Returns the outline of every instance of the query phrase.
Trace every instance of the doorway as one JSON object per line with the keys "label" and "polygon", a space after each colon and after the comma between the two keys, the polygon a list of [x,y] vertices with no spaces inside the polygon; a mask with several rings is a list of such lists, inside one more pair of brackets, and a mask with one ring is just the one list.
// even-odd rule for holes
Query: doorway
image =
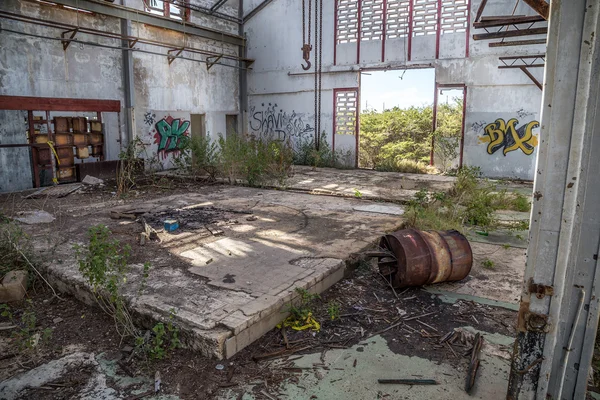
{"label": "doorway", "polygon": [[464,121],[467,89],[465,85],[461,84],[456,85],[440,84],[436,84],[434,100],[434,108],[433,121],[434,131],[432,138],[430,164],[436,168],[440,173],[447,173],[462,167],[463,161],[464,135]]}
{"label": "doorway", "polygon": [[434,119],[435,69],[431,68],[415,69],[362,71],[360,78],[360,94],[361,104],[359,146],[359,167],[384,171],[426,173],[431,157],[431,135]]}

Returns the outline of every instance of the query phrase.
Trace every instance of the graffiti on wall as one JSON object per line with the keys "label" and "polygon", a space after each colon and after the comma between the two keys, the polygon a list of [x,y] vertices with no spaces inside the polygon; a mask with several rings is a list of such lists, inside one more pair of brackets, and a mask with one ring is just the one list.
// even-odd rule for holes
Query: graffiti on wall
{"label": "graffiti on wall", "polygon": [[301,113],[296,113],[293,109],[291,113],[279,108],[277,104],[270,103],[266,106],[263,102],[261,111],[254,106],[250,106],[250,116],[249,120],[250,130],[256,135],[263,138],[283,140],[290,139],[299,138],[305,135],[313,134],[314,130],[305,120],[305,114]]}
{"label": "graffiti on wall", "polygon": [[482,143],[487,143],[487,153],[491,155],[501,149],[504,156],[510,152],[520,150],[526,155],[531,155],[538,143],[537,136],[532,133],[533,129],[539,127],[539,121],[533,120],[517,128],[519,123],[518,119],[514,118],[510,119],[506,122],[499,117],[495,122],[487,124],[483,129],[485,134],[479,138]]}
{"label": "graffiti on wall", "polygon": [[144,123],[151,128],[149,135],[153,136],[154,142],[157,146],[157,152],[163,159],[166,158],[169,153],[174,153],[180,151],[181,147],[180,147],[189,135],[190,121],[184,118],[178,118],[168,115],[159,120],[156,119],[156,114],[148,112],[144,116]]}

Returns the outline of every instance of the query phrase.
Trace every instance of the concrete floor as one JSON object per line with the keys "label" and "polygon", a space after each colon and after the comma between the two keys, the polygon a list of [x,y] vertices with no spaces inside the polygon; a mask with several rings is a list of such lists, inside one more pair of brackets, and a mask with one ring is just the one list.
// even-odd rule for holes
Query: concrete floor
{"label": "concrete floor", "polygon": [[[421,187],[436,191],[449,188],[454,178],[426,175],[383,173],[371,171],[350,171],[297,167],[289,183],[291,187],[313,192],[319,189],[331,190],[341,196],[317,196],[305,193],[226,186],[207,187],[201,191],[160,197],[149,200],[112,201],[74,204],[57,212],[59,218],[46,224],[27,226],[28,231],[34,236],[37,249],[49,255],[48,273],[55,285],[89,303],[94,301],[86,287],[74,257],[73,245],[85,243],[87,230],[91,225],[106,224],[120,240],[131,245],[134,253],[133,270],[124,294],[141,322],[151,326],[153,321],[167,318],[173,312],[189,346],[210,357],[228,358],[259,338],[284,318],[287,305],[299,296],[297,288],[319,293],[343,278],[349,262],[356,259],[356,255],[376,243],[382,234],[395,230],[402,224],[403,207],[396,204],[368,201],[368,197],[402,196],[406,189],[412,192]],[[524,249],[483,243],[473,243],[474,265],[471,275],[461,282],[436,285],[427,289],[448,299],[467,298],[515,309],[517,303],[525,260]],[[201,214],[208,208],[220,210],[226,215],[216,228],[223,233],[212,234],[204,224],[195,223],[172,233],[160,232],[161,243],[152,242],[140,247],[137,238],[142,229],[137,221],[109,219],[109,211],[145,213],[165,219],[175,210]],[[152,266],[145,288],[139,293],[142,265],[147,260]],[[483,260],[494,260],[494,268],[483,268]],[[354,189],[359,190],[364,197],[354,197]]]}

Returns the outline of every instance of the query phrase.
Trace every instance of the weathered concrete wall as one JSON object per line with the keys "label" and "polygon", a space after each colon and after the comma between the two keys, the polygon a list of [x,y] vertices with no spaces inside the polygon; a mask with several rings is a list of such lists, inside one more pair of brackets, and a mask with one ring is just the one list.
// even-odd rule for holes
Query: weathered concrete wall
{"label": "weathered concrete wall", "polygon": [[[0,192],[6,192],[22,190],[32,186],[32,178],[30,166],[30,151],[28,147],[18,147],[16,148],[0,148]],[[25,120],[26,116],[26,112],[18,111],[0,110],[0,144],[21,144],[26,143],[26,138],[24,133],[27,128]]]}
{"label": "weathered concrete wall", "polygon": [[[124,108],[123,65],[122,51],[73,42],[65,52],[60,41],[49,38],[60,38],[61,31],[53,28],[2,19],[3,28],[40,36],[32,37],[4,31],[0,32],[0,95],[120,100]],[[160,161],[156,164],[159,168],[171,168],[173,152],[166,153],[159,148],[161,141],[148,134],[145,116],[161,110],[174,115],[185,115],[189,122],[191,114],[205,114],[206,131],[210,136],[225,132],[225,115],[239,113],[239,78],[237,69],[216,65],[207,71],[206,64],[177,58],[169,65],[167,57],[133,51],[135,106],[135,135],[139,135],[146,144],[148,158]],[[100,15],[81,13],[50,5],[18,0],[0,2],[0,10],[47,20],[77,25],[120,34],[120,19]],[[132,22],[132,35],[149,39],[234,55],[239,51],[235,46]],[[120,140],[125,131],[124,113],[103,113],[107,138],[106,159],[116,160],[124,145]],[[210,28],[238,34],[238,24],[191,11],[191,22]],[[78,33],[77,39],[109,46],[121,47],[119,40]],[[27,176],[31,168],[28,157],[18,157],[22,161],[14,168],[19,169],[12,176]],[[237,1],[231,0],[218,11],[237,17]],[[136,48],[166,54],[167,49],[137,43]],[[143,3],[138,0],[126,0],[124,5],[143,11]],[[13,133],[6,133],[3,129],[0,133],[0,144],[12,140]],[[0,151],[0,165],[7,163],[11,150]],[[182,56],[203,61],[205,56],[183,53]],[[26,129],[21,129],[18,140],[26,142]],[[26,182],[20,185],[20,190],[31,186],[31,175]],[[89,115],[84,113],[53,113],[53,115]],[[2,174],[0,187],[15,188],[7,185]],[[202,5],[210,7],[213,1],[201,0]],[[0,115],[0,124],[5,125],[4,117]]]}
{"label": "weathered concrete wall", "polygon": [[[467,85],[464,160],[465,165],[479,166],[486,176],[532,179],[536,153],[537,129],[532,129],[532,138],[527,140],[523,150],[519,147],[504,154],[504,150],[496,150],[488,154],[489,135],[485,134],[485,127],[501,118],[507,122],[514,118],[519,120],[514,125],[517,132],[529,122],[539,120],[541,92],[520,69],[498,69],[500,56],[511,55],[544,54],[545,45],[501,47],[489,47],[489,41],[473,41],[472,34],[485,32],[471,27],[468,40],[467,31],[457,23],[452,27],[444,27],[440,32],[438,57],[436,58],[436,30],[416,33],[412,38],[410,54],[406,32],[402,33],[401,25],[406,25],[407,14],[402,14],[403,1],[388,0],[388,18],[396,14],[399,28],[388,27],[385,44],[377,34],[362,37],[359,44],[356,38],[334,45],[335,2],[324,2],[323,19],[323,70],[322,125],[330,139],[333,128],[333,89],[359,87],[359,70],[367,69],[435,67],[437,84]],[[314,133],[314,76],[311,69],[307,74],[299,67],[302,62],[302,15],[301,2],[290,0],[274,0],[244,26],[249,43],[248,56],[257,60],[248,76],[249,88],[248,132],[262,135],[269,133],[276,137],[299,135],[293,116],[311,125],[299,134],[308,138]],[[507,0],[489,0],[483,15],[511,15],[514,3]],[[348,135],[336,135],[336,149],[342,146],[355,151],[355,137]],[[514,15],[534,15],[533,10],[524,4],[518,4]],[[475,19],[481,0],[473,0],[469,11],[471,22]],[[260,0],[251,0],[244,3],[245,15],[259,4]],[[509,149],[513,140],[511,131],[509,127],[502,134]],[[542,80],[543,68],[530,69],[538,80]],[[454,2],[443,0],[442,7],[450,6]],[[525,39],[536,39],[544,36],[529,36]]]}

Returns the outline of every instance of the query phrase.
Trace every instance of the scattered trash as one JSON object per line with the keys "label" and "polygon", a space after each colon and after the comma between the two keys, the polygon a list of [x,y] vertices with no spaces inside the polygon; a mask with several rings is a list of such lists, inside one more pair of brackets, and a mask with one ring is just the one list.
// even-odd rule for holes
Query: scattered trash
{"label": "scattered trash", "polygon": [[159,371],[156,371],[155,376],[155,393],[159,392],[160,391],[161,381],[161,376]]}
{"label": "scattered trash", "polygon": [[131,213],[125,213],[113,211],[111,211],[110,214],[110,218],[113,219],[127,219],[134,220],[138,217],[135,214]]}
{"label": "scattered trash", "polygon": [[486,231],[475,231],[476,234],[484,236],[488,236],[490,234]]}
{"label": "scattered trash", "polygon": [[379,243],[380,250],[375,252],[369,252],[364,255],[377,257],[380,273],[392,288],[401,288],[411,286],[420,286],[433,283],[462,280],[469,274],[472,267],[473,259],[471,248],[469,243],[465,236],[455,230],[443,231],[422,231],[414,229],[405,229],[383,236]]}
{"label": "scattered trash", "polygon": [[144,234],[146,235],[146,239],[155,240],[160,242],[160,239],[156,230],[149,225],[144,218],[140,218],[140,221],[144,229],[143,235]]}
{"label": "scattered trash", "polygon": [[278,328],[285,327],[290,327],[295,330],[298,331],[309,329],[316,331],[320,331],[320,323],[313,318],[312,313],[309,312],[307,315],[305,320],[301,320],[297,319],[292,316],[288,317],[281,323],[277,325]]}
{"label": "scattered trash", "polygon": [[218,370],[222,370],[224,369],[224,365],[220,364],[217,364],[215,368]]}
{"label": "scattered trash", "polygon": [[470,393],[475,383],[477,372],[480,362],[479,355],[483,345],[483,338],[480,333],[476,333],[473,345],[471,352],[471,358],[468,370],[465,386],[465,392]]}
{"label": "scattered trash", "polygon": [[259,218],[254,215],[250,215],[252,216],[249,216],[245,219],[248,221],[255,221]]}
{"label": "scattered trash", "polygon": [[103,185],[104,183],[105,182],[101,179],[94,177],[90,175],[86,175],[84,179],[81,182],[88,185],[94,185],[92,186],[99,185]]}
{"label": "scattered trash", "polygon": [[163,222],[163,225],[166,232],[171,232],[177,230],[179,227],[179,221],[174,219],[168,219]]}
{"label": "scattered trash", "polygon": [[224,234],[223,230],[222,230],[217,227],[213,225],[206,225],[206,227],[211,234],[215,236],[219,236]]}
{"label": "scattered trash", "polygon": [[84,186],[80,183],[74,183],[72,184],[64,184],[45,187],[25,197],[25,199],[32,199],[44,197],[51,197],[60,198],[64,197]]}
{"label": "scattered trash", "polygon": [[436,385],[440,384],[436,381],[432,379],[378,379],[378,383],[383,384],[394,384],[415,385]]}
{"label": "scattered trash", "polygon": [[30,225],[50,223],[54,221],[55,217],[51,214],[45,211],[41,210],[36,210],[34,211],[26,211],[18,212],[16,217],[14,219],[25,224]]}
{"label": "scattered trash", "polygon": [[127,345],[125,346],[121,349],[121,351],[126,353],[130,353],[135,349],[132,346]]}
{"label": "scattered trash", "polygon": [[53,319],[53,323],[56,324],[60,323],[64,321],[63,318],[58,317]]}

